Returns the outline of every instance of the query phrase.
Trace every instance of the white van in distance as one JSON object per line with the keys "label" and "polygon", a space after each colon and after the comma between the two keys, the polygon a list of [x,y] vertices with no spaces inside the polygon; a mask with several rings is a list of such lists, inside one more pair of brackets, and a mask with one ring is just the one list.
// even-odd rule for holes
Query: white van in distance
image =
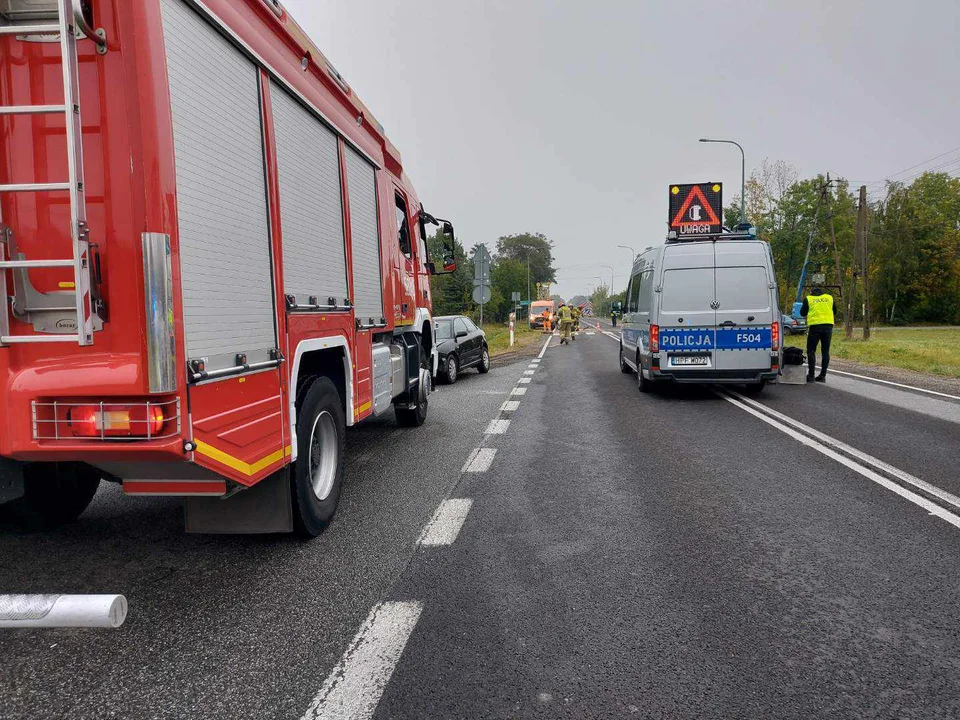
{"label": "white van in distance", "polygon": [[623,373],[637,372],[640,391],[649,392],[659,382],[745,384],[749,391],[759,392],[767,382],[777,381],[781,359],[781,328],[777,285],[770,246],[750,232],[678,239],[670,238],[665,245],[650,248],[636,258],[627,290],[620,348],[620,366]]}

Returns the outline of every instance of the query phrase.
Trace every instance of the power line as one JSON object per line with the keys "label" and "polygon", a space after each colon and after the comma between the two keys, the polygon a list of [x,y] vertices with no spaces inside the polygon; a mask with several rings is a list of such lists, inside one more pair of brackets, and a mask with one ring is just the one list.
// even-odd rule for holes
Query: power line
{"label": "power line", "polygon": [[960,150],[960,146],[957,147],[926,160],[894,173],[891,174],[880,179],[866,184],[871,185],[881,184],[897,176],[931,162],[956,152]]}

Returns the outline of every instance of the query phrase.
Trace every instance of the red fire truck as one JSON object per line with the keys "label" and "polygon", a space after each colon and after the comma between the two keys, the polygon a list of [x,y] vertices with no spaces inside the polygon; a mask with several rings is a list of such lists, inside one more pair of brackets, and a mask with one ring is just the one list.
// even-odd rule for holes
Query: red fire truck
{"label": "red fire truck", "polygon": [[[122,483],[124,494],[183,496],[188,532],[321,532],[334,514],[341,488],[345,428],[392,410],[401,426],[424,423],[435,356],[429,275],[454,270],[453,227],[425,212],[383,128],[277,0],[0,0],[0,300],[0,511],[47,527],[75,518],[86,508],[102,480]],[[444,257],[436,267],[427,253],[428,226],[439,225]]]}

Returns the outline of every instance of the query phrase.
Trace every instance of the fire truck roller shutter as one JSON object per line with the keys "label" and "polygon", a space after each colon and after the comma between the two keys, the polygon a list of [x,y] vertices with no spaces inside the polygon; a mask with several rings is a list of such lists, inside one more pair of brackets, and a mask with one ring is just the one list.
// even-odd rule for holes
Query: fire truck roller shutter
{"label": "fire truck roller shutter", "polygon": [[338,144],[336,135],[274,82],[271,89],[279,170],[281,220],[283,236],[284,294],[295,296],[298,304],[307,305],[311,296],[318,297],[320,305],[328,305],[331,297],[341,307],[348,296],[345,243]]}
{"label": "fire truck roller shutter", "polygon": [[377,207],[376,176],[374,167],[348,146],[346,154],[347,179],[350,204],[354,292],[354,302],[356,309],[356,318],[367,326],[372,318],[375,324],[379,324],[384,316],[382,294],[381,255]]}
{"label": "fire truck roller shutter", "polygon": [[276,347],[276,335],[258,75],[255,65],[181,0],[162,0],[162,5],[173,120],[176,161],[180,257],[187,355],[189,359],[207,358],[207,371],[236,366],[238,353],[244,353],[249,364],[270,360],[269,351]]}

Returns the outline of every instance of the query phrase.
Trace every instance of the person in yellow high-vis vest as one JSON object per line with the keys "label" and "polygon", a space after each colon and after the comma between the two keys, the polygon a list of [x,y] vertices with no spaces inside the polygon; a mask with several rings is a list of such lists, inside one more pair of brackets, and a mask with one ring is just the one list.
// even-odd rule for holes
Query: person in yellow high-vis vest
{"label": "person in yellow high-vis vest", "polygon": [[560,344],[569,344],[571,336],[571,330],[573,323],[573,315],[570,307],[563,303],[561,303],[557,313],[559,320],[561,332]]}
{"label": "person in yellow high-vis vest", "polygon": [[[834,297],[819,288],[815,288],[804,300],[801,309],[801,314],[807,318],[807,345],[808,367],[807,382],[825,382],[830,359],[830,348],[835,320],[834,315]],[[815,377],[816,359],[816,351],[819,343],[822,357],[820,374]]]}

